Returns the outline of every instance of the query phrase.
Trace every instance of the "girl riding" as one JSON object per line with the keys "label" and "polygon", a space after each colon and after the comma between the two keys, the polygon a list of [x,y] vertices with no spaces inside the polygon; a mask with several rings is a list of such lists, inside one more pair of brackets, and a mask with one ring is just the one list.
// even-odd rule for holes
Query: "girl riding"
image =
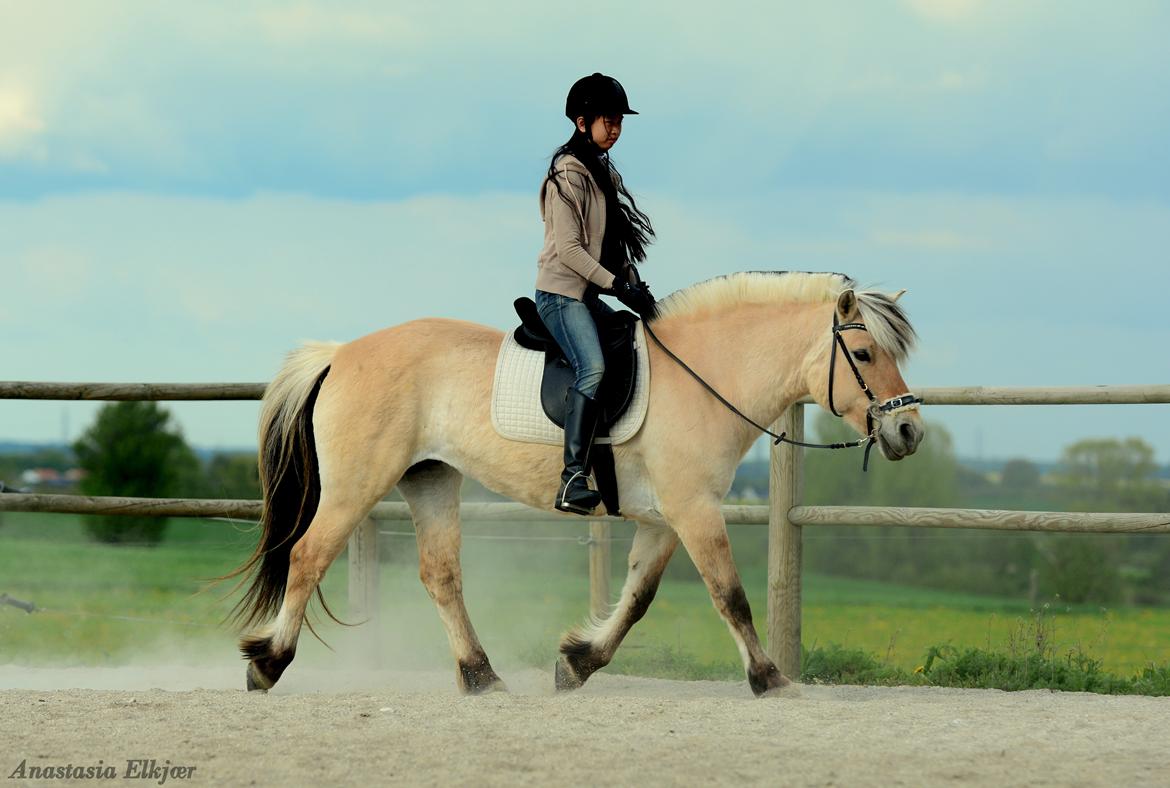
{"label": "girl riding", "polygon": [[567,395],[564,430],[564,468],[555,503],[556,509],[588,516],[600,501],[600,493],[588,487],[588,457],[600,413],[594,398],[604,373],[604,361],[593,315],[614,311],[597,297],[602,293],[613,296],[645,319],[654,315],[654,300],[632,267],[645,259],[645,248],[655,236],[649,217],[639,210],[608,155],[621,134],[623,115],[638,114],[629,108],[625,91],[617,80],[596,72],[575,82],[566,99],[566,116],[576,125],[571,138],[555,152],[541,188],[541,212],[545,227],[544,245],[538,259],[535,300],[540,316],[574,368],[576,378]]}

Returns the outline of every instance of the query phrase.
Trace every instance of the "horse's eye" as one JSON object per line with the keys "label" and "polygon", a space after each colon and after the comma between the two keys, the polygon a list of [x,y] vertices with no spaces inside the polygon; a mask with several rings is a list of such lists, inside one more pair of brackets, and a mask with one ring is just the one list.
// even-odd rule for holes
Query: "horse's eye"
{"label": "horse's eye", "polygon": [[865,363],[871,361],[871,357],[869,351],[864,349],[860,349],[853,352],[854,357],[859,361]]}

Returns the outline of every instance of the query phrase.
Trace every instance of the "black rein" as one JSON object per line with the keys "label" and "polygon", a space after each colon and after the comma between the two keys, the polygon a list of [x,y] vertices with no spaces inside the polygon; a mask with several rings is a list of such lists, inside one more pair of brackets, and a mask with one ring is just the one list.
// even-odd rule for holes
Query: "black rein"
{"label": "black rein", "polygon": [[894,410],[922,403],[921,398],[908,393],[879,404],[853,360],[840,334],[844,330],[867,330],[863,323],[840,324],[834,310],[833,338],[830,350],[830,364],[828,386],[828,397],[830,408],[834,415],[841,417],[834,404],[833,391],[836,351],[838,344],[859,385],[871,403],[867,413],[867,436],[854,441],[825,444],[808,443],[790,439],[784,431],[778,435],[744,414],[695,372],[666,346],[657,336],[646,319],[642,321],[645,330],[661,349],[721,403],[739,417],[757,429],[773,438],[774,446],[784,442],[805,448],[828,449],[856,448],[865,445],[863,472],[867,471],[870,452],[876,441],[873,415],[875,410],[881,413],[888,413]]}

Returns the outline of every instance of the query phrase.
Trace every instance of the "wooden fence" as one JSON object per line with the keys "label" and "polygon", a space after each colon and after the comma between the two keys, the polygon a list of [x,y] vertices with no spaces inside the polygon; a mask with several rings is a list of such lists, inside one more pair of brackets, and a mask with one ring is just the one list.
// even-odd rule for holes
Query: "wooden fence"
{"label": "wooden fence", "polygon": [[[768,524],[767,651],[786,675],[800,674],[802,533],[804,526],[863,525],[1109,533],[1170,533],[1170,514],[1028,512],[930,508],[832,506],[801,506],[804,450],[786,443],[772,447],[769,503],[765,506],[723,506],[723,514],[728,523]],[[177,499],[137,499],[56,495],[1,494],[0,511],[212,517],[258,518],[260,502]],[[0,399],[107,400],[259,400],[265,384],[145,384],[0,382]],[[1170,404],[1170,385],[1047,388],[932,388],[919,392],[927,405]],[[348,550],[350,604],[353,615],[374,621],[378,618],[377,520],[410,520],[405,503],[382,502],[352,536]],[[597,614],[610,603],[609,521],[615,518],[597,518],[589,522],[591,609]],[[556,516],[515,503],[464,503],[461,509],[463,520],[548,521]],[[805,400],[788,409],[772,429],[803,441]]]}

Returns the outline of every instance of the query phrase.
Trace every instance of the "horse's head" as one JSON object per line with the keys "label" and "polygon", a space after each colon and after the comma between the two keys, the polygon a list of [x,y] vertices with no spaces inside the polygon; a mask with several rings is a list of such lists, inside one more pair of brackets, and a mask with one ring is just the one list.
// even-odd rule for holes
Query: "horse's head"
{"label": "horse's head", "polygon": [[915,451],[926,433],[918,409],[919,400],[910,393],[898,367],[913,345],[915,334],[902,309],[896,303],[902,292],[892,296],[872,291],[845,289],[838,297],[833,309],[830,339],[814,348],[806,376],[810,392],[819,405],[842,417],[862,435],[872,435],[886,459],[899,460]]}

